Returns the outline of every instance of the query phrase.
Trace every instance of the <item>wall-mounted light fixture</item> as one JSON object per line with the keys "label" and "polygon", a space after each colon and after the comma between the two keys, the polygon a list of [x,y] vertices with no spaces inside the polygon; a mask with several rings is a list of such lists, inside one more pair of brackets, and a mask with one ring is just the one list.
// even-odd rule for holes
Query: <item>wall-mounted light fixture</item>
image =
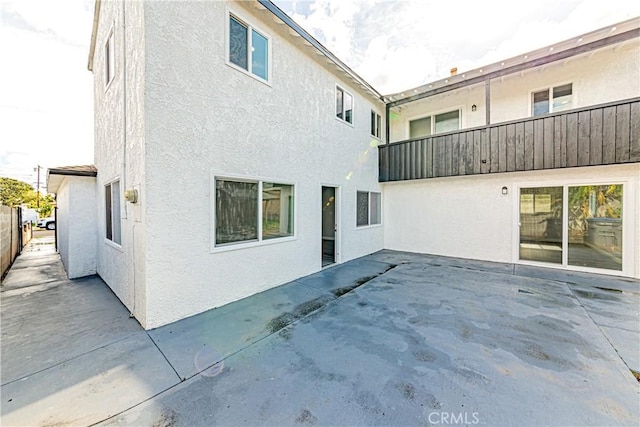
{"label": "wall-mounted light fixture", "polygon": [[471,108],[472,112],[475,112],[477,109],[477,107],[474,103]]}
{"label": "wall-mounted light fixture", "polygon": [[508,193],[508,188],[505,186],[503,186],[501,190],[502,194],[503,195],[507,195]]}
{"label": "wall-mounted light fixture", "polygon": [[130,189],[130,190],[125,191],[125,200],[133,204],[137,203],[138,199],[138,191],[134,189]]}

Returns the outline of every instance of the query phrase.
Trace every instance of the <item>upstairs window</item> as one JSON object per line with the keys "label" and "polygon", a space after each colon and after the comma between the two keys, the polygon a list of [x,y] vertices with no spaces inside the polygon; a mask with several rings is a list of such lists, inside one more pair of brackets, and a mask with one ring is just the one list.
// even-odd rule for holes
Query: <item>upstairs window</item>
{"label": "upstairs window", "polygon": [[373,192],[357,191],[357,197],[356,201],[357,209],[356,223],[357,227],[360,227],[372,225],[377,225],[381,224],[381,193],[377,192]]}
{"label": "upstairs window", "polygon": [[532,115],[536,116],[549,113],[562,111],[572,109],[572,83],[534,92],[532,95]]}
{"label": "upstairs window", "polygon": [[350,124],[353,124],[353,96],[340,87],[336,87],[336,117],[341,120]]}
{"label": "upstairs window", "polygon": [[228,62],[254,76],[265,81],[269,81],[270,49],[270,39],[266,36],[248,24],[236,17],[230,14],[229,16],[228,47]]}
{"label": "upstairs window", "polygon": [[410,139],[425,137],[435,134],[455,131],[460,129],[460,110],[454,110],[448,112],[420,118],[409,122],[409,135]]}
{"label": "upstairs window", "polygon": [[427,116],[419,119],[409,121],[409,134],[410,139],[429,136],[432,134],[431,129],[431,116]]}
{"label": "upstairs window", "polygon": [[109,35],[105,44],[104,51],[104,66],[105,88],[113,80],[115,72],[115,51],[113,31],[111,31]]}
{"label": "upstairs window", "polygon": [[121,244],[121,226],[120,203],[120,182],[117,180],[110,183],[105,186],[105,198],[106,238],[110,241],[119,245]]}
{"label": "upstairs window", "polygon": [[460,129],[459,120],[459,110],[449,112],[440,114],[434,116],[434,123],[435,133],[443,133],[448,132],[455,131]]}
{"label": "upstairs window", "polygon": [[381,116],[374,111],[372,109],[371,114],[371,135],[377,138],[380,138],[381,132]]}

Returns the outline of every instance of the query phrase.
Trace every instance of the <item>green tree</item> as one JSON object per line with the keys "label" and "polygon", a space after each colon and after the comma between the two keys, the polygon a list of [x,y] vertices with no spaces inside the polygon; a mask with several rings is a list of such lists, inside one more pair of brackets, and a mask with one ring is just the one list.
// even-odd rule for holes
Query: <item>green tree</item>
{"label": "green tree", "polygon": [[[40,197],[40,204],[39,213],[42,218],[51,216],[55,205],[55,198],[50,194]],[[37,202],[34,201],[29,207],[35,208],[37,206]]]}
{"label": "green tree", "polygon": [[10,178],[0,177],[0,203],[11,207],[20,206],[29,202],[32,196],[36,196],[35,191],[32,186],[24,182]]}
{"label": "green tree", "polygon": [[40,195],[38,203],[38,195],[35,189],[30,185],[24,182],[10,178],[4,177],[0,177],[0,204],[15,207],[24,205],[29,208],[37,209],[41,217],[46,217],[51,215],[55,202],[53,195]]}

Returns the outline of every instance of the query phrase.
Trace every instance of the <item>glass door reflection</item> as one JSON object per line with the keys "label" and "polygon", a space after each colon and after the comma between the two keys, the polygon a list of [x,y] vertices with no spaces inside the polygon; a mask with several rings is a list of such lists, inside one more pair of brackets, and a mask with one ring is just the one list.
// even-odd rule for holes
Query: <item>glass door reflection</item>
{"label": "glass door reflection", "polygon": [[619,184],[569,187],[568,192],[568,240],[568,264],[571,265],[622,271],[622,238],[623,224],[622,220],[623,200],[623,185]]}
{"label": "glass door reflection", "polygon": [[520,193],[520,260],[526,260],[562,264],[563,260],[562,228],[563,216],[563,187],[539,187],[537,188],[521,188]]}

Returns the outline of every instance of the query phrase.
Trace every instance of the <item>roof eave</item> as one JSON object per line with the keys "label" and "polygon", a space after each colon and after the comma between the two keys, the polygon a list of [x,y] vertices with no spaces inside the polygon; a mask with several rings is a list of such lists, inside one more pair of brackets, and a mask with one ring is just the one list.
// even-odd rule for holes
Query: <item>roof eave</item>
{"label": "roof eave", "polygon": [[[500,65],[515,59],[511,58],[468,71],[464,73],[427,83],[416,88],[408,89],[403,92],[414,92],[414,95],[408,96],[397,93],[386,95],[382,97],[390,108],[460,88],[481,83],[489,79],[500,77],[543,65],[548,63],[555,62],[629,40],[640,37],[640,29],[637,24],[638,17],[616,24],[617,26],[635,23],[631,28],[627,28],[618,34],[600,37],[584,44],[558,51],[552,51],[547,47],[525,54],[524,58],[533,53],[543,50],[547,50],[549,54],[520,62],[500,69]],[[610,27],[606,27],[574,38],[579,39],[592,33],[601,32]],[[423,90],[426,85],[434,89]],[[574,39],[570,39],[559,43],[566,43]],[[469,77],[461,78],[466,73]],[[447,84],[447,80],[455,80]]]}
{"label": "roof eave", "polygon": [[356,82],[363,87],[373,95],[383,101],[383,96],[370,84],[349,67],[324,46],[270,0],[257,0],[261,5],[277,17],[285,24],[303,38],[307,42],[321,53]]}
{"label": "roof eave", "polygon": [[95,0],[94,9],[94,16],[92,30],[88,60],[87,66],[88,70],[93,72],[93,62],[95,50],[99,19],[100,13],[101,0]]}

